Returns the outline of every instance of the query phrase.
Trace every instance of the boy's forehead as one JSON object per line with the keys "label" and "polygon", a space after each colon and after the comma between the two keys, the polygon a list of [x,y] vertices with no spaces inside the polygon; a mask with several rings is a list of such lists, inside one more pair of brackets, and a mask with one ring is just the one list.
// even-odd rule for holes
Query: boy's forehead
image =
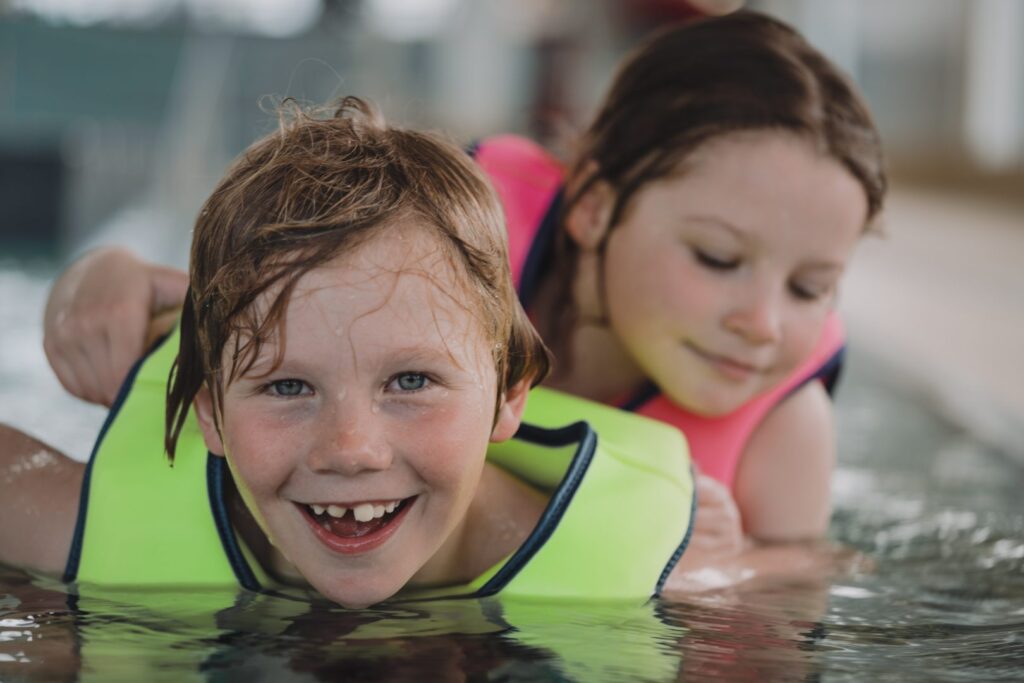
{"label": "boy's forehead", "polygon": [[456,288],[464,288],[465,284],[449,250],[436,233],[414,222],[403,222],[391,226],[352,249],[336,256],[326,264],[307,273],[296,283],[295,296],[308,295],[326,287],[351,288],[355,290],[379,290],[383,284],[389,289],[402,285],[410,286],[409,278],[420,278],[424,281],[417,286],[424,292],[432,288],[452,293]]}
{"label": "boy's forehead", "polygon": [[287,326],[304,325],[311,314],[320,317],[336,328],[353,330],[372,321],[393,320],[402,324],[411,334],[432,335],[469,334],[479,318],[476,297],[470,295],[468,283],[440,238],[422,227],[402,225],[390,230],[335,258],[323,266],[306,273],[297,283],[288,305]]}

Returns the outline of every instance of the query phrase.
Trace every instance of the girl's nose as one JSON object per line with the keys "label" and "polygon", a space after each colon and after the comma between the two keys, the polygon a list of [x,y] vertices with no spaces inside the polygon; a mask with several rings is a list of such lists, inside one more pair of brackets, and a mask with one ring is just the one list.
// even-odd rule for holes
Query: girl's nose
{"label": "girl's nose", "polygon": [[782,318],[782,305],[777,294],[769,286],[751,286],[746,297],[727,314],[725,321],[726,328],[742,337],[751,344],[762,345],[778,342],[781,338]]}
{"label": "girl's nose", "polygon": [[321,428],[317,446],[309,456],[309,466],[315,472],[332,472],[352,476],[365,472],[386,470],[392,465],[393,456],[381,415],[373,406],[357,406],[355,401],[350,400],[332,410],[333,415],[325,418]]}

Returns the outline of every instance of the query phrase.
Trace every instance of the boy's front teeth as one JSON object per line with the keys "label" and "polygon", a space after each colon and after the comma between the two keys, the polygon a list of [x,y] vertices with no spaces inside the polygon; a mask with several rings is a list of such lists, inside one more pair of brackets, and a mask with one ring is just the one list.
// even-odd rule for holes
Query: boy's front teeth
{"label": "boy's front teeth", "polygon": [[[394,511],[401,501],[392,501],[385,504],[378,504],[376,505],[368,503],[359,504],[351,508],[354,519],[359,522],[367,522],[379,518]],[[310,507],[315,515],[321,515],[325,512],[332,517],[337,518],[344,517],[350,508],[333,504],[325,507],[317,504],[311,504]]]}
{"label": "boy's front teeth", "polygon": [[375,505],[367,503],[361,504],[353,508],[353,514],[356,521],[365,522],[383,517],[386,514],[393,512],[398,505],[400,501],[393,501],[388,503]]}

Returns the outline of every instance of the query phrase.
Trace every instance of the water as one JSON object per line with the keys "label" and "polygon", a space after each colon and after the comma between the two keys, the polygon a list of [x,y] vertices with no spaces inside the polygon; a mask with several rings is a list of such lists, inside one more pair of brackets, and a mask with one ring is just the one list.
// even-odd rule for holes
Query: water
{"label": "water", "polygon": [[[1024,510],[1019,502],[1024,469],[935,417],[854,349],[837,405],[841,449],[831,537],[854,550],[844,572],[712,592],[677,602],[634,606],[485,601],[448,601],[360,611],[247,594],[131,592],[71,595],[57,582],[0,568],[0,680],[243,680],[304,681],[339,680],[700,680],[714,676],[738,680],[1019,680],[1024,677]],[[103,413],[66,397],[48,373],[39,346],[38,320],[45,295],[46,271],[0,266],[0,417],[84,459]]]}

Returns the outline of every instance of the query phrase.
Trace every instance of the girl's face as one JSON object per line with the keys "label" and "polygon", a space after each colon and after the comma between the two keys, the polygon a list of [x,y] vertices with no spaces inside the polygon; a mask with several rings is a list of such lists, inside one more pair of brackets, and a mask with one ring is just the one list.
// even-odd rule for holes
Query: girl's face
{"label": "girl's face", "polygon": [[489,440],[510,437],[519,418],[503,408],[495,425],[496,376],[490,344],[437,241],[424,230],[405,223],[300,279],[289,303],[284,328],[282,364],[268,374],[278,345],[266,343],[253,369],[224,389],[220,434],[213,427],[207,391],[196,402],[209,450],[226,456],[240,493],[268,539],[313,587],[332,600],[349,607],[367,606],[392,596],[429,564],[445,540],[458,532],[479,481]]}
{"label": "girl's face", "polygon": [[651,183],[635,195],[621,223],[608,236],[604,267],[608,319],[616,339],[640,375],[652,378],[673,401],[700,415],[727,414],[788,376],[814,349],[834,302],[838,283],[866,222],[867,201],[860,183],[836,161],[815,151],[807,141],[782,133],[750,132],[729,135],[705,144],[687,160],[685,173]]}

